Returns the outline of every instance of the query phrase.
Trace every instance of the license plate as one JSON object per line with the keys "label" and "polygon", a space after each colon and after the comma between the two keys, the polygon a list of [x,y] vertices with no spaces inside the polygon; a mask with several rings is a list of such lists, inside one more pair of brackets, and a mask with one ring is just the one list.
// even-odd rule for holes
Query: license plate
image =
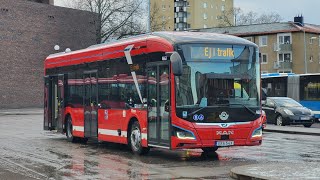
{"label": "license plate", "polygon": [[233,146],[234,145],[234,141],[216,141],[215,144],[217,146],[223,147],[226,146]]}
{"label": "license plate", "polygon": [[301,117],[301,120],[309,120],[311,118],[307,117]]}

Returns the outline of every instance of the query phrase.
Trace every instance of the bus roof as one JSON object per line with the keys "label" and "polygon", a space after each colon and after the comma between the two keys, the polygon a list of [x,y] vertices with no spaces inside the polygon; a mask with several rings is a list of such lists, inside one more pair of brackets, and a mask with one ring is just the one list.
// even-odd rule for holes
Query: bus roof
{"label": "bus roof", "polygon": [[169,32],[162,31],[164,32],[155,32],[151,34],[153,35],[161,37],[162,37],[166,39],[174,44],[193,43],[204,43],[225,44],[229,44],[248,45],[256,47],[257,47],[257,45],[250,41],[235,36],[224,34],[211,33],[203,32],[179,32],[175,31]]}
{"label": "bus roof", "polygon": [[320,76],[320,73],[311,73],[303,74],[287,73],[268,73],[264,74],[261,74],[261,78],[268,78],[277,77],[281,77],[296,76],[316,76],[316,75]]}
{"label": "bus roof", "polygon": [[161,37],[168,41],[172,44],[195,43],[203,43],[224,44],[247,45],[257,47],[257,45],[245,39],[230,35],[213,33],[201,32],[178,32],[174,31],[170,32],[163,31],[161,32],[156,32],[134,36],[127,38],[122,39],[112,42],[94,45],[90,46],[87,48],[80,50],[68,52],[61,52],[49,55],[47,59],[49,59],[66,55],[85,52],[103,49],[106,48],[113,47],[133,42],[138,41]]}
{"label": "bus roof", "polygon": [[294,73],[267,73],[265,74],[261,74],[261,78],[268,78],[271,77],[269,78],[274,77],[285,77],[289,76],[298,75]]}

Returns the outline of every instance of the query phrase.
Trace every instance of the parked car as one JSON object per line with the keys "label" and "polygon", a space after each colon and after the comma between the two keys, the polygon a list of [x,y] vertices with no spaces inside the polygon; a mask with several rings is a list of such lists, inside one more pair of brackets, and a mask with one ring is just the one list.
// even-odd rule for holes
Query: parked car
{"label": "parked car", "polygon": [[266,101],[263,104],[262,109],[265,111],[268,123],[275,124],[281,126],[283,126],[293,124],[298,124],[306,126],[304,127],[309,127],[314,123],[315,119],[315,117],[311,110],[307,108],[302,106],[301,104],[290,98],[286,97],[267,97]]}

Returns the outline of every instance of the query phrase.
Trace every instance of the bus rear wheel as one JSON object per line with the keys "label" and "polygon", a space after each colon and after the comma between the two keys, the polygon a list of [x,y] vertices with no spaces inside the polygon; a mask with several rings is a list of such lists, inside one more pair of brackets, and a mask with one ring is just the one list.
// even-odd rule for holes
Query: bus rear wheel
{"label": "bus rear wheel", "polygon": [[142,141],[140,125],[139,125],[138,121],[136,121],[132,124],[131,129],[129,135],[128,143],[131,149],[134,154],[142,155],[143,154],[147,154],[149,152],[150,148],[146,148],[142,146]]}

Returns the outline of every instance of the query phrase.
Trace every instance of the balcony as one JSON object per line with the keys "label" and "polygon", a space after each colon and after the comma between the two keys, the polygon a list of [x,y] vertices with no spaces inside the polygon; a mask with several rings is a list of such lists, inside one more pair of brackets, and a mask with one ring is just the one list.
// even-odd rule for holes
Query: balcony
{"label": "balcony", "polygon": [[187,11],[186,7],[175,7],[175,12],[186,12]]}
{"label": "balcony", "polygon": [[274,65],[273,68],[276,69],[292,69],[292,62],[282,62],[274,61]]}
{"label": "balcony", "polygon": [[187,19],[185,18],[175,18],[175,23],[186,23],[187,21]]}
{"label": "balcony", "polygon": [[287,51],[292,51],[292,44],[284,44],[274,43],[274,51],[281,52],[285,52],[283,51],[289,52]]}

